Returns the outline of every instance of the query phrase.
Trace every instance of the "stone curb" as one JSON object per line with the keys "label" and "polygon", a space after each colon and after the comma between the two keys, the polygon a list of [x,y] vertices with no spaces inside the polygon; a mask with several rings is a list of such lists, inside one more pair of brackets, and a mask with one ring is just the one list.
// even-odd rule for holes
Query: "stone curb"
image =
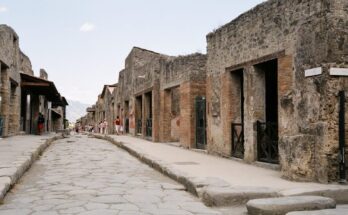
{"label": "stone curb", "polygon": [[[108,141],[123,149],[144,163],[181,184],[191,193],[196,196],[200,198],[206,206],[213,207],[227,206],[244,205],[248,200],[256,198],[263,198],[279,196],[275,190],[267,188],[257,188],[253,189],[242,187],[236,188],[232,187],[226,182],[218,178],[196,178],[188,177],[186,174],[174,169],[169,165],[155,159],[148,155],[140,153],[127,146],[123,143],[116,140],[109,136],[104,135],[89,134],[89,136],[99,139],[107,140]],[[219,192],[215,193],[216,189],[221,190],[234,191],[234,193]]]}
{"label": "stone curb", "polygon": [[208,186],[203,194],[202,199],[204,203],[208,206],[215,206],[219,207],[228,206],[235,206],[242,205],[246,204],[249,200],[266,198],[279,197],[277,190],[273,190],[269,188],[257,187],[226,187],[220,188]]}
{"label": "stone curb", "polygon": [[167,176],[185,186],[186,189],[191,193],[196,196],[198,196],[198,193],[196,187],[197,187],[195,183],[188,177],[182,173],[178,171],[172,170],[169,166],[159,162],[154,159],[151,159],[149,155],[142,154],[126,146],[126,144],[117,141],[111,137],[108,136],[104,136],[100,135],[90,134],[90,136],[94,137],[94,138],[106,140],[112,143],[131,154],[133,156],[140,160],[142,162],[153,168],[163,174]]}
{"label": "stone curb", "polygon": [[339,204],[348,203],[348,187],[344,187],[323,189],[296,189],[282,190],[265,187],[240,187],[232,186],[222,179],[216,178],[204,178],[190,177],[174,168],[169,164],[151,157],[151,156],[137,151],[129,147],[125,143],[117,141],[113,138],[106,135],[88,134],[89,137],[106,140],[126,151],[137,159],[151,167],[181,184],[191,193],[201,199],[206,206],[213,207],[222,207],[244,205],[250,200],[264,198],[294,196],[303,196],[314,195],[332,198]]}
{"label": "stone curb", "polygon": [[310,195],[315,196],[321,196],[331,198],[335,200],[338,204],[348,204],[348,186],[340,185],[339,186],[341,187],[333,188],[322,189],[318,188],[311,188],[303,189],[305,188],[297,189],[292,189],[286,190],[279,192],[281,196],[287,197],[296,196],[306,196]]}
{"label": "stone curb", "polygon": [[15,168],[9,168],[10,170],[8,175],[6,176],[1,176],[0,179],[0,203],[1,203],[12,186],[14,186],[24,174],[27,170],[29,170],[31,166],[47,148],[50,144],[51,145],[54,141],[65,138],[63,136],[59,135],[60,136],[55,136],[50,138],[46,140],[40,145],[32,152],[28,152],[30,153],[28,158],[24,160],[24,158],[22,163],[17,164]]}

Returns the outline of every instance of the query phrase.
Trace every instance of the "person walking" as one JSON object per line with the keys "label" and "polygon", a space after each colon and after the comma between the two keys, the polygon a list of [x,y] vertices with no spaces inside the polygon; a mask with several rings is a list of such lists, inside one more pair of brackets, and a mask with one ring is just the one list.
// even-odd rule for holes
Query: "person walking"
{"label": "person walking", "polygon": [[123,123],[124,123],[122,118],[120,118],[120,134],[123,135],[123,129],[124,131],[123,127]]}
{"label": "person walking", "polygon": [[103,121],[100,121],[99,125],[100,129],[100,134],[103,134],[104,132],[104,126]]}
{"label": "person walking", "polygon": [[45,119],[42,113],[40,111],[38,118],[38,134],[41,135],[43,131]]}
{"label": "person walking", "polygon": [[119,135],[120,130],[120,126],[121,122],[119,116],[117,116],[115,122],[114,122],[116,130],[116,135]]}
{"label": "person walking", "polygon": [[102,125],[101,120],[98,125],[99,129],[98,133],[100,133],[101,135],[102,131]]}
{"label": "person walking", "polygon": [[103,123],[104,129],[104,134],[107,135],[108,133],[108,123],[106,119],[105,118]]}

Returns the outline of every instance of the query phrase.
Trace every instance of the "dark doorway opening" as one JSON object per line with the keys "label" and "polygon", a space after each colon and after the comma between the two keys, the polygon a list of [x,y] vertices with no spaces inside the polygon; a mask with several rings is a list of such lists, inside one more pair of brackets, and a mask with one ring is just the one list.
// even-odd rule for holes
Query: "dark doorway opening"
{"label": "dark doorway opening", "polygon": [[146,132],[145,130],[146,137],[152,137],[152,104],[152,92],[149,92],[145,94],[145,121],[145,126]]}
{"label": "dark doorway opening", "polygon": [[125,121],[125,132],[126,134],[129,133],[129,101],[125,101],[125,107],[124,111]]}
{"label": "dark doorway opening", "polygon": [[198,96],[195,100],[196,118],[196,145],[197,149],[206,149],[206,101],[205,97]]}
{"label": "dark doorway opening", "polygon": [[256,71],[260,73],[264,76],[264,96],[265,102],[264,106],[265,112],[265,117],[263,121],[259,120],[257,123],[257,133],[258,155],[258,160],[262,162],[273,163],[279,163],[278,142],[279,137],[278,136],[278,63],[277,58],[273,60],[269,61],[259,64],[255,66]]}
{"label": "dark doorway opening", "polygon": [[136,133],[137,135],[141,135],[142,133],[142,116],[143,118],[142,113],[142,96],[137,96],[139,97],[136,97],[135,111],[136,129]]}
{"label": "dark doorway opening", "polygon": [[233,71],[232,74],[232,89],[233,87],[232,94],[232,107],[233,111],[234,119],[231,125],[231,137],[232,139],[231,156],[243,159],[244,157],[244,84],[243,69],[239,69],[241,70]]}

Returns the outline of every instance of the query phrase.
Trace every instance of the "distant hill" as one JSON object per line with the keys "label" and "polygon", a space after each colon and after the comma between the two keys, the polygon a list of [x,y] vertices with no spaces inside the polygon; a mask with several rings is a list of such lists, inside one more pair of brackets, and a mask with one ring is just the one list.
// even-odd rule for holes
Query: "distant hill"
{"label": "distant hill", "polygon": [[69,121],[70,122],[74,122],[78,119],[85,115],[86,115],[86,108],[91,106],[92,105],[82,103],[78,101],[68,100],[67,101],[69,104],[69,106],[67,106],[67,118]]}

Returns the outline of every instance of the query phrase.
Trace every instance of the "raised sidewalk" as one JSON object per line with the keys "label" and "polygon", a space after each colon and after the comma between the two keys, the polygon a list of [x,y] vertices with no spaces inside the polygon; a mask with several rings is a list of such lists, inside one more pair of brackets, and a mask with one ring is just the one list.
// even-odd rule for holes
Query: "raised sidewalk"
{"label": "raised sidewalk", "polygon": [[314,195],[328,197],[335,199],[338,204],[348,204],[348,185],[331,184],[307,183],[293,182],[283,179],[279,171],[267,169],[247,164],[230,159],[214,156],[165,144],[155,143],[134,137],[109,135],[107,136],[93,134],[94,137],[107,140],[126,150],[136,157],[164,174],[181,183],[192,193],[200,197],[207,206],[227,206],[242,205],[251,199],[272,197],[289,196]]}
{"label": "raised sidewalk", "polygon": [[21,177],[30,167],[32,164],[49,145],[54,141],[63,137],[55,134],[49,134],[51,135],[35,136],[28,135],[22,136],[16,136],[3,139],[0,139],[0,204],[9,190]]}

